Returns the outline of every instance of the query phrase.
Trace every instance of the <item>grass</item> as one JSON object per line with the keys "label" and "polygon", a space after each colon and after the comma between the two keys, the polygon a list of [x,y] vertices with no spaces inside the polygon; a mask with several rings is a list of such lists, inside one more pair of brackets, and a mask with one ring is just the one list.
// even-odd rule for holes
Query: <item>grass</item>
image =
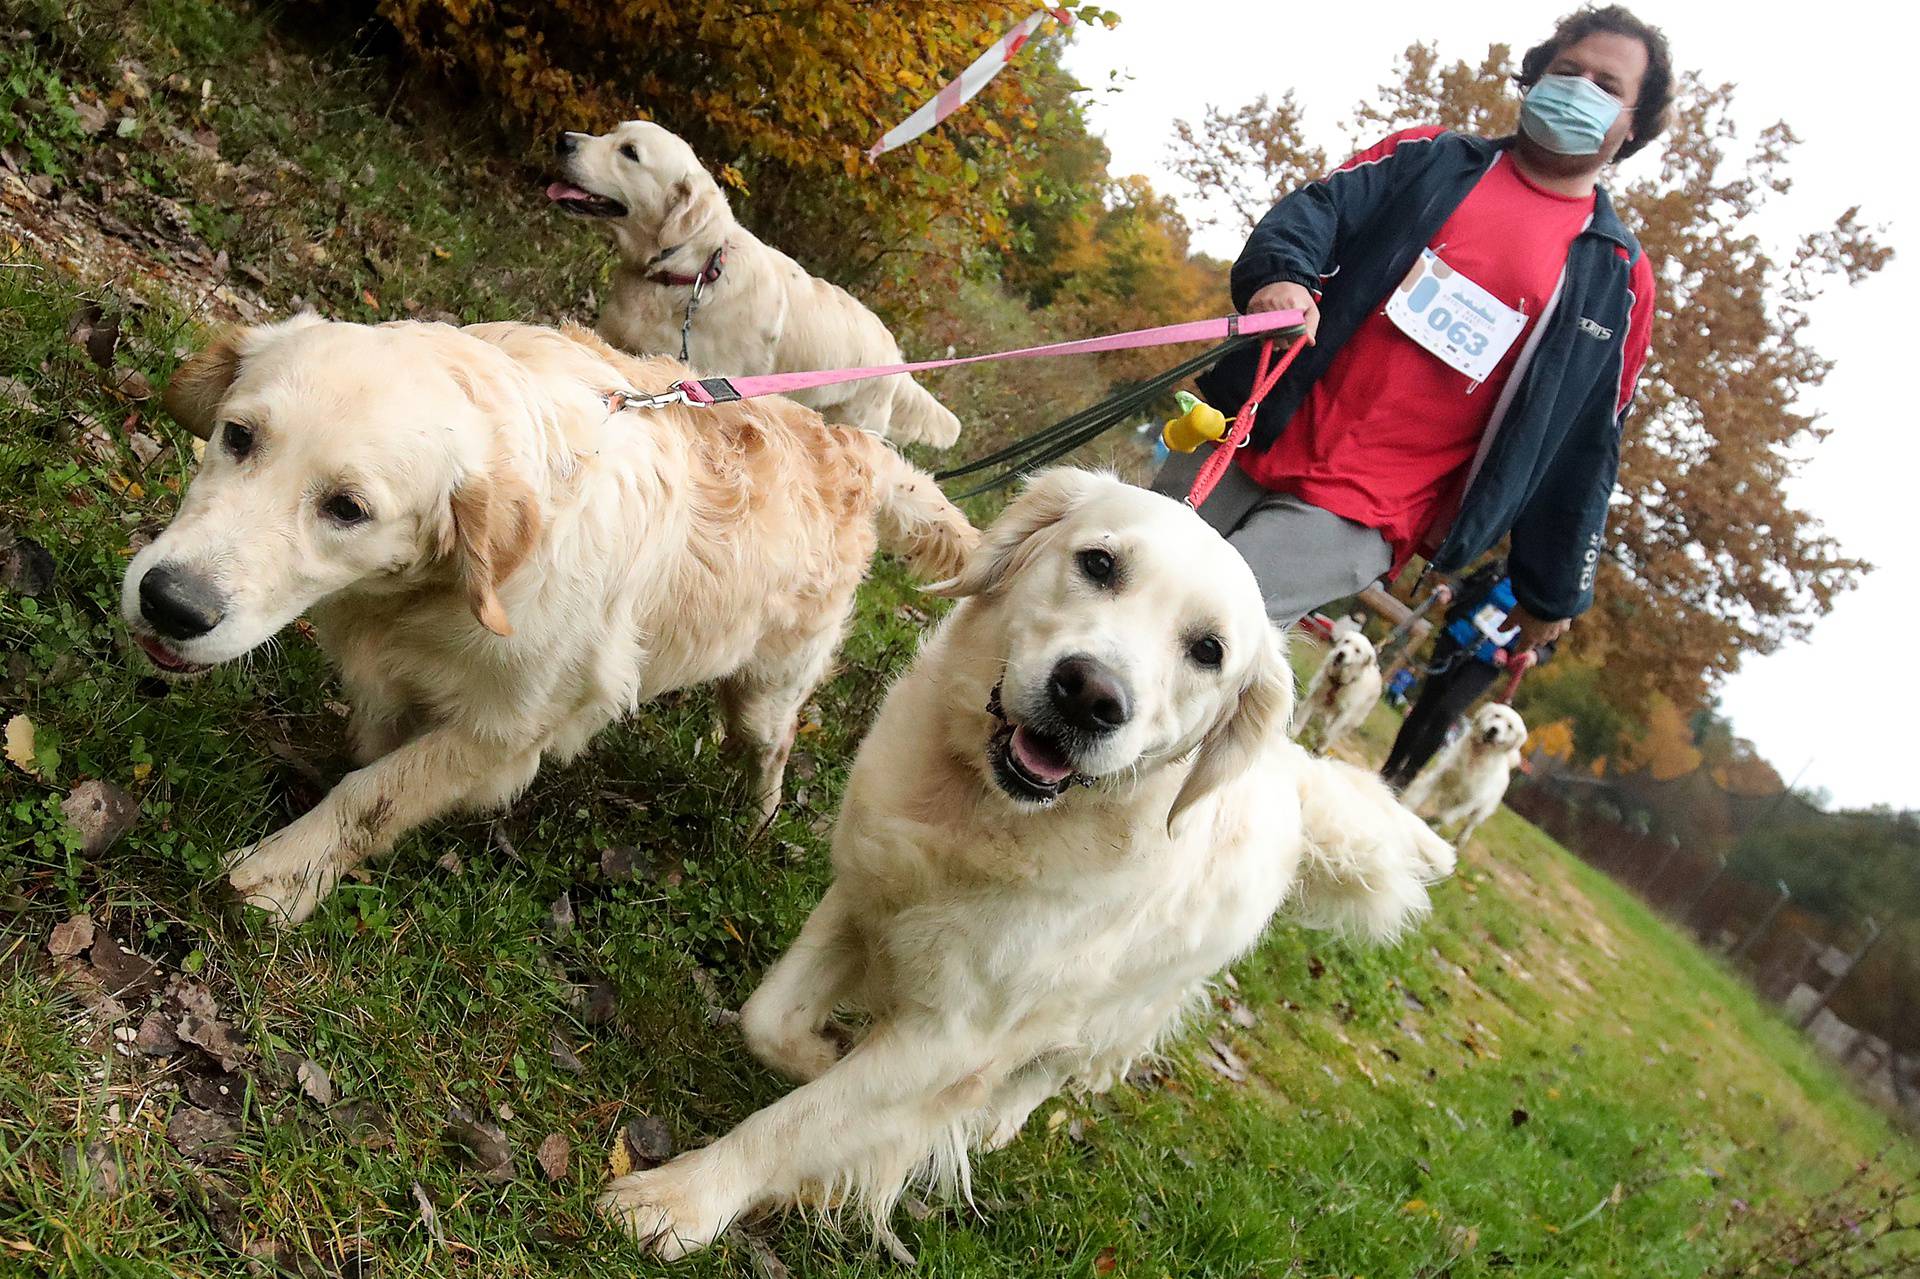
{"label": "grass", "polygon": [[[683,1147],[712,1138],[781,1091],[712,1012],[741,1001],[825,886],[825,834],[852,748],[892,673],[911,655],[927,605],[886,565],[864,591],[842,670],[811,707],[788,802],[771,833],[750,839],[730,772],[715,760],[704,695],[652,706],[568,769],[548,769],[505,817],[434,825],[336,896],[312,925],[284,937],[233,911],[218,887],[218,856],[287,820],[337,773],[342,723],[322,658],[303,636],[185,688],[146,679],[116,625],[118,577],[133,540],[164,522],[187,475],[188,441],[145,405],[118,396],[67,337],[68,320],[89,297],[125,316],[118,359],[159,384],[198,317],[194,298],[18,249],[0,268],[0,375],[19,379],[35,407],[0,396],[0,524],[48,548],[56,578],[38,597],[0,590],[0,714],[34,720],[39,778],[0,764],[0,1273],[223,1275],[241,1272],[625,1276],[648,1265],[589,1212],[620,1125],[642,1113],[665,1121]],[[1221,1006],[1144,1087],[1046,1105],[1013,1148],[978,1162],[979,1212],[936,1207],[899,1223],[929,1275],[1694,1275],[1749,1255],[1878,1150],[1891,1150],[1881,1180],[1913,1176],[1915,1152],[1748,989],[1610,883],[1508,812],[1486,825],[1428,925],[1397,950],[1357,950],[1282,928],[1234,974],[1247,1026]],[[274,265],[270,300],[302,296],[350,317],[444,310],[472,318],[577,306],[595,260],[578,230],[530,223],[506,196],[512,166],[389,123],[361,77],[291,53],[263,18],[232,9],[223,25],[185,2],[145,4],[117,35],[164,81],[163,56],[221,67],[239,85],[276,58],[279,85],[205,109],[158,93],[143,128],[198,121],[263,171],[299,157],[257,219],[225,213],[208,194],[221,179],[186,147],[121,147],[110,165],[49,102],[109,82],[113,61],[16,42],[1,54],[17,99],[11,140],[128,220],[152,217],[156,188],[191,196],[205,245]],[[207,1162],[183,1158],[166,1139],[167,1116],[190,1077],[177,1065],[127,1054],[48,964],[51,927],[81,909],[152,959],[206,984],[255,1049],[237,1149]],[[727,1241],[681,1274],[879,1274],[897,1267],[865,1245],[792,1220]],[[81,778],[112,780],[140,799],[140,821],[107,854],[85,857],[58,807]],[[466,1167],[444,1137],[453,1104],[504,1119],[518,1175],[496,1185]],[[322,1065],[344,1104],[325,1111],[282,1077],[281,1052]],[[114,1198],[67,1165],[70,1148],[99,1142],[124,1169]],[[94,13],[9,4],[9,20],[70,37]],[[534,1168],[534,1147],[551,1132],[571,1143],[571,1169],[553,1181]],[[644,873],[616,884],[597,869],[608,846],[635,848]],[[1208,1066],[1208,1035],[1245,1061],[1241,1083]],[[608,981],[617,1015],[589,1018],[576,993]],[[129,444],[135,430],[169,446],[144,465]],[[1377,758],[1392,716],[1380,712],[1363,746]],[[556,1032],[578,1053],[578,1074],[554,1060]],[[332,247],[369,243],[389,270]],[[562,931],[549,907],[565,893],[576,918]],[[105,428],[90,447],[77,413]]]}

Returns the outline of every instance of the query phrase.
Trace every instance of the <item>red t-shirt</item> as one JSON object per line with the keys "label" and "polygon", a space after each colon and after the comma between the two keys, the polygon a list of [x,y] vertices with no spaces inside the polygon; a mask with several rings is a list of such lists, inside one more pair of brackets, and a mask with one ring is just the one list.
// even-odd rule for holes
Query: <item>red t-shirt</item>
{"label": "red t-shirt", "polygon": [[[1288,493],[1380,532],[1400,563],[1420,549],[1427,533],[1451,511],[1494,409],[1537,321],[1560,282],[1569,248],[1591,218],[1595,198],[1562,196],[1532,185],[1503,152],[1428,245],[1446,264],[1530,318],[1491,376],[1477,385],[1401,332],[1381,308],[1363,322],[1311,389],[1273,447],[1261,453],[1241,452],[1239,465],[1268,490]],[[1628,399],[1648,349],[1653,295],[1651,270],[1643,253],[1631,273],[1634,302],[1628,331],[1620,404]],[[1379,160],[1403,140],[1435,136],[1439,127],[1398,132],[1349,161],[1346,167]]]}

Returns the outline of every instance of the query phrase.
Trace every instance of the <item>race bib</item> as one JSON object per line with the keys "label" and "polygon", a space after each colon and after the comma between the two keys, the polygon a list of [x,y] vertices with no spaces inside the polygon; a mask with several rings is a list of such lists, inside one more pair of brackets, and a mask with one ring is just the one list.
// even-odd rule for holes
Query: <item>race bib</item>
{"label": "race bib", "polygon": [[1501,302],[1498,298],[1442,261],[1431,249],[1424,249],[1419,260],[1386,301],[1386,314],[1404,334],[1477,384],[1489,377],[1525,327],[1527,316]]}
{"label": "race bib", "polygon": [[1503,647],[1519,635],[1519,626],[1509,628],[1505,624],[1508,618],[1506,610],[1493,603],[1487,603],[1472,615],[1473,626],[1483,635],[1496,644]]}

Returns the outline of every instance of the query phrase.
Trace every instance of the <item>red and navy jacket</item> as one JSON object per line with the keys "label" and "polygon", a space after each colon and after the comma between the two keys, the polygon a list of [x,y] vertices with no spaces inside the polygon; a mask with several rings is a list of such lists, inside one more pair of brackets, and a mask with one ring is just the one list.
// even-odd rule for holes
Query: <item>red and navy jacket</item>
{"label": "red and navy jacket", "polygon": [[[1492,422],[1451,524],[1428,559],[1437,572],[1457,573],[1511,534],[1510,565],[1517,600],[1541,619],[1570,618],[1589,608],[1618,467],[1621,430],[1646,343],[1643,324],[1638,351],[1627,352],[1636,299],[1632,282],[1642,251],[1599,189],[1591,221],[1570,248],[1558,299],[1528,340],[1533,350],[1516,376],[1503,416]],[[1369,314],[1378,309],[1510,140],[1421,130],[1402,135],[1283,198],[1258,223],[1230,274],[1234,304],[1243,311],[1253,293],[1274,282],[1292,281],[1321,293],[1317,344],[1304,350],[1261,407],[1249,447],[1270,448],[1307,393]],[[1247,348],[1228,356],[1198,381],[1203,395],[1229,413],[1246,398],[1256,356]]]}

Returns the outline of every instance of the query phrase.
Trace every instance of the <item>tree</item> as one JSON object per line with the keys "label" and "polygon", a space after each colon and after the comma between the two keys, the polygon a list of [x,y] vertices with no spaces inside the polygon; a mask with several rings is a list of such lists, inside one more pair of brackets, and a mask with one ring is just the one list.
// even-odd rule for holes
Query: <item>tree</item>
{"label": "tree", "polygon": [[[1010,239],[1009,204],[1023,196],[1048,142],[1062,133],[1084,135],[1077,109],[1062,110],[1071,82],[1057,65],[1058,32],[1049,25],[971,104],[915,143],[869,164],[862,152],[888,124],[903,118],[1033,8],[1000,0],[929,0],[907,5],[876,5],[867,0],[733,0],[695,5],[665,0],[377,0],[411,56],[457,82],[482,89],[507,126],[539,151],[559,129],[603,129],[633,116],[656,119],[686,137],[719,175],[751,198],[748,221],[775,242],[807,245],[808,266],[835,279],[853,278],[904,247],[923,243],[941,222],[958,221],[979,241],[997,245]],[[1112,23],[1116,16],[1095,6],[1074,6],[1080,20]]]}
{"label": "tree", "polygon": [[[1854,284],[1885,265],[1892,253],[1851,207],[1777,256],[1749,228],[1769,198],[1785,191],[1794,135],[1783,122],[1765,129],[1745,157],[1734,156],[1733,87],[1686,78],[1660,169],[1613,190],[1655,268],[1659,289],[1653,353],[1623,440],[1620,477],[1594,609],[1572,632],[1567,654],[1602,668],[1616,706],[1635,713],[1657,692],[1682,709],[1697,707],[1741,659],[1801,638],[1871,566],[1846,554],[1783,491],[1801,456],[1827,432],[1803,400],[1832,367],[1807,340],[1808,305],[1835,280]],[[1303,143],[1301,114],[1291,96],[1230,111],[1210,110],[1199,127],[1178,126],[1174,167],[1189,183],[1204,184],[1249,224],[1277,196],[1323,170],[1318,153]],[[1355,112],[1349,133],[1355,142],[1414,124],[1437,123],[1494,136],[1512,132],[1518,108],[1510,49],[1496,44],[1479,63],[1443,63],[1431,45],[1415,44],[1403,53],[1394,79]]]}

